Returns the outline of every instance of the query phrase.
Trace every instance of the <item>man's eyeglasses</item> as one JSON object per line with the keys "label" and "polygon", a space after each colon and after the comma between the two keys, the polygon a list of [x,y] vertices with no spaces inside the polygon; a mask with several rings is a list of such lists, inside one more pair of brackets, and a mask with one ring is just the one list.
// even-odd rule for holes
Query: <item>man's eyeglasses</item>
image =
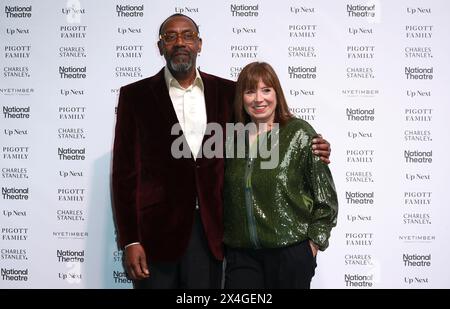
{"label": "man's eyeglasses", "polygon": [[193,31],[186,31],[181,33],[171,32],[165,33],[160,35],[160,39],[163,40],[164,43],[169,44],[173,43],[177,40],[180,35],[184,42],[189,43],[193,43],[198,37],[198,33]]}

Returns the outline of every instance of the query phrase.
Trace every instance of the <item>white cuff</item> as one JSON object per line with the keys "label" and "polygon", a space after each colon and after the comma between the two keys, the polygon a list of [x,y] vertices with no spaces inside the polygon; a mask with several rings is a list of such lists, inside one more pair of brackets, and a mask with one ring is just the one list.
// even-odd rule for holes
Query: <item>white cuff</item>
{"label": "white cuff", "polygon": [[125,249],[130,246],[138,244],[141,244],[138,242],[134,242],[132,243],[131,243],[125,246],[124,249]]}

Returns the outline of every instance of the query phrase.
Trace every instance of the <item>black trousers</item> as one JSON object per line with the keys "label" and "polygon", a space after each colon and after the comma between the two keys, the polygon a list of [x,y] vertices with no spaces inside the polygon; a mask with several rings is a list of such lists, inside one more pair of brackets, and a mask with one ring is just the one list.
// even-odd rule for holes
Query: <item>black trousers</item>
{"label": "black trousers", "polygon": [[149,267],[150,275],[148,279],[134,281],[134,287],[138,289],[217,289],[221,287],[222,271],[222,261],[218,261],[211,253],[208,246],[207,241],[198,209],[196,209],[192,233],[188,248],[182,258],[176,262],[149,262]]}
{"label": "black trousers", "polygon": [[297,244],[286,247],[270,249],[245,249],[227,248],[226,257],[225,280],[225,289],[309,289],[312,278],[315,274],[316,262],[316,258],[312,256],[312,251],[307,240]]}

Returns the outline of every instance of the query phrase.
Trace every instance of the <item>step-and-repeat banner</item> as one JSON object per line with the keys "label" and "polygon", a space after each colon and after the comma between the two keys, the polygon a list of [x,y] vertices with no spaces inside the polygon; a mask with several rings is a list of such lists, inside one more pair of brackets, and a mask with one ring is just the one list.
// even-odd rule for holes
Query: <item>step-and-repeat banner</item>
{"label": "step-and-repeat banner", "polygon": [[235,80],[244,64],[258,60],[270,62],[279,75],[292,112],[310,123],[332,143],[332,170],[339,196],[340,210],[337,227],[333,230],[329,249],[320,253],[312,288],[450,288],[449,183],[449,104],[450,4],[445,0],[358,1],[354,0],[253,0],[249,1],[169,0],[163,1],[141,0],[47,0],[1,0],[0,11],[0,187],[0,288],[131,288],[121,263],[123,253],[117,248],[111,208],[111,156],[118,92],[121,86],[154,74],[165,64],[156,47],[160,22],[173,13],[187,14],[199,23],[203,46],[197,63],[206,72]]}

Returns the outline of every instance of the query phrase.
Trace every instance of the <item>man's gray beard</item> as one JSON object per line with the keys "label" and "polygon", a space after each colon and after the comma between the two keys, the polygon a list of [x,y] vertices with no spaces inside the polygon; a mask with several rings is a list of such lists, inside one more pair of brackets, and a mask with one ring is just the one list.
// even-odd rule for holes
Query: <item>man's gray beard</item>
{"label": "man's gray beard", "polygon": [[172,70],[173,71],[179,73],[185,73],[189,71],[191,69],[192,65],[192,61],[188,61],[187,63],[174,63],[172,59],[169,63]]}

